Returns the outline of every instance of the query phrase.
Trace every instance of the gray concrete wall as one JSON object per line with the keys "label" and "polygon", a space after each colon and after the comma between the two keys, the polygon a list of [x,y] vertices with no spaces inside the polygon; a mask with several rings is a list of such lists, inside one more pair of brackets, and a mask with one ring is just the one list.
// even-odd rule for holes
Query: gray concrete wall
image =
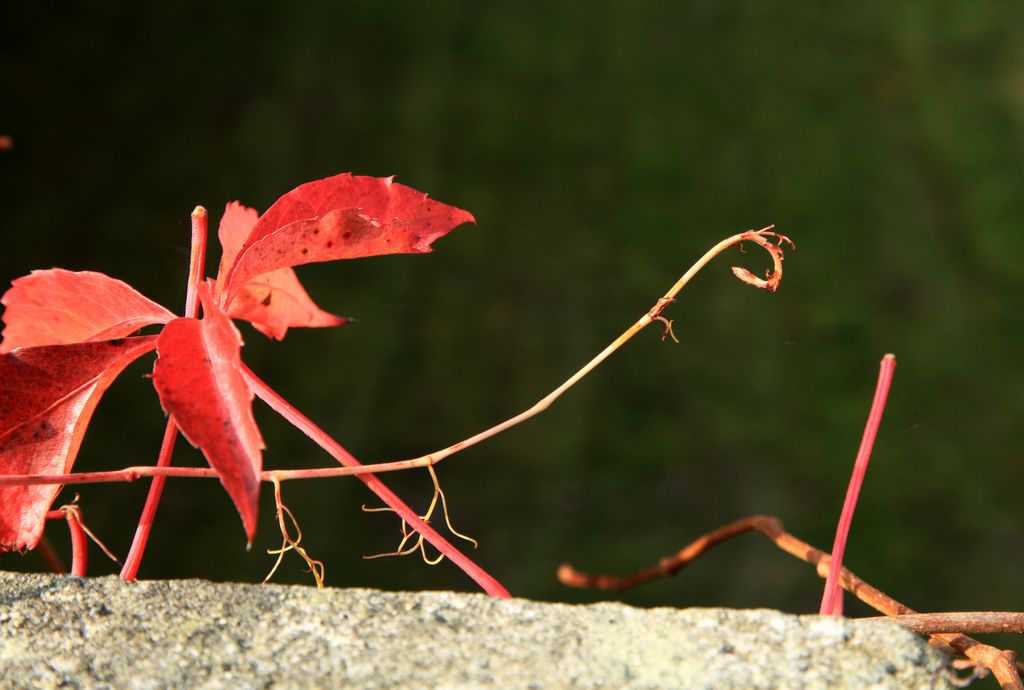
{"label": "gray concrete wall", "polygon": [[441,592],[412,593],[265,585],[217,584],[197,580],[124,583],[112,577],[87,579],[0,573],[0,687],[5,688],[539,688],[683,688],[732,689],[774,688],[949,689],[944,656],[894,624],[788,615],[768,610],[688,609],[639,609],[617,604],[573,606],[519,600],[499,601],[482,595]]}

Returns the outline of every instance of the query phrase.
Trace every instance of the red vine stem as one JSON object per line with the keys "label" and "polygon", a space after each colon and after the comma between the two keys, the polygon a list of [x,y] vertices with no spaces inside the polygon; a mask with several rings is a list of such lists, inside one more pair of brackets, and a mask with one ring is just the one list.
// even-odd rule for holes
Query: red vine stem
{"label": "red vine stem", "polygon": [[[198,314],[198,285],[204,274],[206,249],[208,234],[208,215],[205,207],[197,206],[191,214],[191,228],[192,232],[189,273],[186,293],[185,318],[196,318]],[[162,476],[154,476],[130,549],[120,574],[121,578],[127,581],[132,581],[136,579],[162,493],[165,481]],[[178,430],[174,420],[169,417],[157,461],[157,467],[167,467],[170,463]]]}
{"label": "red vine stem", "polygon": [[204,276],[208,228],[208,215],[206,209],[198,205],[191,214],[191,223],[192,233],[189,274],[187,287],[185,313],[186,318],[196,318],[198,314],[199,299],[198,292],[198,285]]}
{"label": "red vine stem", "polygon": [[[152,527],[167,476],[175,476],[169,473],[165,474],[158,471],[162,469],[170,470],[183,469],[169,467],[178,431],[176,424],[169,417],[165,430],[159,453],[156,467],[147,469],[158,470],[146,475],[136,474],[135,477],[152,476],[153,480],[130,548],[119,576],[126,581],[135,581]],[[124,481],[134,481],[133,477]],[[132,474],[129,467],[128,477]]]}
{"label": "red vine stem", "polygon": [[79,577],[85,577],[87,572],[88,550],[88,543],[85,532],[78,518],[77,511],[73,510],[66,510],[66,519],[70,533],[72,548],[72,562],[71,575]]}
{"label": "red vine stem", "polygon": [[87,572],[88,552],[88,543],[86,535],[78,516],[78,510],[71,507],[66,507],[61,509],[48,511],[46,519],[65,519],[69,530],[72,549],[72,562],[71,575],[79,577],[85,577]]}
{"label": "red vine stem", "polygon": [[[360,474],[358,478],[406,522],[482,587],[489,595],[509,599],[512,595],[493,577],[461,552],[431,527],[373,474]],[[242,373],[253,392],[283,417],[343,465],[356,466],[361,465],[353,456],[324,431],[285,400],[243,364]]]}
{"label": "red vine stem", "polygon": [[[212,468],[190,467],[174,467],[163,465],[154,466],[132,466],[117,470],[61,474],[0,475],[0,486],[37,485],[66,485],[117,482],[130,483],[145,478],[188,478],[219,479],[219,475]],[[260,472],[260,480],[266,482],[306,479],[315,479],[343,477],[372,474],[377,471],[398,471],[389,462],[381,465],[363,465],[343,467],[315,468],[292,470],[268,470]]]}
{"label": "red vine stem", "polygon": [[843,593],[839,580],[847,540],[856,506],[884,410],[896,362],[893,354],[886,354],[881,361],[878,380],[871,408],[856,459],[838,524],[832,551],[831,566],[825,585],[819,613],[823,615],[834,615],[841,616],[843,612]]}

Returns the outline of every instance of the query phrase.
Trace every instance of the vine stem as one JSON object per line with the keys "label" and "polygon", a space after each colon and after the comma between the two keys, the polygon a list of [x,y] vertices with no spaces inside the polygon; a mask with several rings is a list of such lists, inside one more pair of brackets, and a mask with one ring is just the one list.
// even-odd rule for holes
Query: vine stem
{"label": "vine stem", "polygon": [[78,510],[67,508],[49,511],[46,515],[46,519],[63,519],[67,521],[72,549],[72,562],[71,575],[78,577],[85,577],[87,572],[88,544],[85,532],[79,518]]}
{"label": "vine stem", "polygon": [[[185,318],[196,318],[198,314],[198,285],[204,274],[208,231],[208,213],[204,207],[198,205],[191,214],[191,244],[189,272],[186,295]],[[130,549],[119,576],[126,581],[135,581],[145,550],[162,493],[165,481],[164,477],[154,475]],[[177,427],[172,418],[168,418],[157,461],[157,467],[169,467],[178,431]]]}
{"label": "vine stem", "polygon": [[191,224],[192,232],[189,273],[186,296],[185,318],[196,318],[198,314],[199,301],[198,286],[203,277],[205,270],[206,249],[208,238],[208,212],[203,206],[196,206],[191,215]]}
{"label": "vine stem", "polygon": [[[156,470],[145,474],[136,474],[129,472],[124,480],[112,479],[108,481],[133,481],[148,475],[153,478],[133,540],[120,573],[122,580],[135,581],[149,537],[167,476],[176,476],[171,474],[164,474],[158,470],[168,470],[185,469],[169,467],[178,431],[177,427],[173,419],[169,418],[166,425],[159,453],[156,467],[145,469]],[[86,473],[90,474],[105,474],[103,473]]]}
{"label": "vine stem", "polygon": [[[0,486],[39,485],[68,485],[118,482],[129,483],[148,478],[160,479],[173,478],[219,479],[219,475],[212,468],[190,467],[174,467],[165,465],[150,466],[131,466],[117,470],[60,474],[16,474],[0,475]],[[291,470],[264,470],[259,475],[260,481],[267,482],[307,479],[318,479],[356,476],[407,469],[403,467],[395,467],[396,463],[382,463],[376,465],[372,464],[322,468],[314,468]]]}
{"label": "vine stem", "polygon": [[71,536],[72,550],[72,562],[71,575],[79,577],[85,577],[87,572],[88,544],[85,532],[79,518],[76,510],[66,510],[66,518]]}
{"label": "vine stem", "polygon": [[[743,282],[771,291],[777,289],[782,276],[782,242],[793,243],[787,238],[771,231],[773,225],[755,231],[748,231],[726,238],[707,251],[655,304],[651,309],[582,368],[527,410],[486,430],[441,450],[408,460],[366,464],[343,462],[344,467],[265,471],[260,474],[261,481],[279,481],[363,475],[406,470],[434,465],[459,451],[483,441],[544,411],[563,394],[599,365],[642,329],[661,318],[661,312],[702,268],[725,249],[745,241],[752,241],[766,249],[773,259],[773,266],[767,279],[756,278],[745,269],[734,267],[733,272]],[[0,475],[0,485],[97,483],[102,482],[132,482],[145,477],[217,478],[216,472],[208,468],[173,468],[160,463],[156,466],[135,466],[113,471],[56,475]],[[244,374],[258,381],[250,370],[245,369]],[[773,244],[768,238],[778,238],[780,244]],[[261,380],[260,385],[272,393]]]}
{"label": "vine stem", "polygon": [[[490,438],[533,417],[549,408],[554,402],[644,328],[656,320],[663,319],[660,315],[666,306],[675,301],[675,297],[690,280],[708,263],[724,250],[748,240],[764,248],[770,255],[774,264],[766,279],[758,278],[744,268],[733,267],[733,274],[744,283],[773,292],[777,289],[782,277],[783,241],[795,247],[789,238],[771,231],[775,227],[771,225],[759,230],[751,230],[728,237],[712,247],[680,277],[678,281],[659,299],[651,309],[578,371],[528,409],[475,435],[437,451],[412,459],[376,464],[374,471],[393,471],[435,465],[445,458]],[[775,238],[779,244],[773,244],[770,238]],[[671,327],[670,322],[666,327],[667,334]]]}
{"label": "vine stem", "polygon": [[1008,611],[972,611],[970,612],[939,612],[908,614],[892,617],[887,616],[866,618],[860,620],[890,620],[921,635],[929,635],[945,633],[980,634],[1024,634],[1024,612]]}
{"label": "vine stem", "polygon": [[839,580],[846,545],[860,491],[862,487],[878,430],[883,414],[896,362],[894,354],[886,354],[881,360],[878,379],[874,396],[838,523],[832,553],[830,570],[824,588],[819,614],[841,616],[843,612],[843,590],[840,585]]}

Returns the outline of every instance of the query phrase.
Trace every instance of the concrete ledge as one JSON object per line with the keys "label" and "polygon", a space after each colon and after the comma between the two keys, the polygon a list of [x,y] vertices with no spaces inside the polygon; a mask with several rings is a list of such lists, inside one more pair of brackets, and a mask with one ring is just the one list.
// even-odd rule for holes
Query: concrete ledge
{"label": "concrete ledge", "polygon": [[499,601],[482,595],[441,592],[398,593],[369,590],[318,590],[303,587],[212,583],[197,580],[124,583],[112,577],[91,579],[0,573],[0,687],[5,688],[460,688],[744,688],[950,689],[944,656],[896,625],[793,615],[767,610],[688,609],[638,609],[616,604],[573,606],[519,600]]}

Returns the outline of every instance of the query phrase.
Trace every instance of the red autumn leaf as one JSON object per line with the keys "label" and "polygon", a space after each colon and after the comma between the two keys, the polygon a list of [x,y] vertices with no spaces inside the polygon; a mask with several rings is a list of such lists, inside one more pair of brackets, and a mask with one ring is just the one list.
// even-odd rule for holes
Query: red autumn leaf
{"label": "red autumn leaf", "polygon": [[[250,321],[256,328],[269,337],[281,340],[289,327],[327,327],[345,324],[350,320],[322,311],[308,295],[291,268],[282,268],[257,276],[238,288],[234,294],[227,311],[230,317]],[[218,290],[222,288],[225,275],[234,263],[237,255],[258,219],[258,215],[255,210],[234,202],[228,204],[220,223],[218,233],[223,253],[218,274]]]}
{"label": "red autumn leaf", "polygon": [[227,204],[218,228],[218,237],[222,250],[222,254],[217,277],[218,288],[222,288],[223,279],[230,268],[234,263],[239,252],[258,220],[259,214],[255,209],[247,207],[236,201]]}
{"label": "red autumn leaf", "polygon": [[308,263],[395,253],[423,253],[431,251],[431,243],[462,223],[475,221],[471,213],[428,198],[426,194],[387,179],[343,174],[302,185],[278,199],[256,223],[227,275],[227,282],[223,287],[228,299],[252,278],[272,270]]}
{"label": "red autumn leaf", "polygon": [[0,301],[6,306],[3,318],[6,324],[0,344],[0,354],[19,347],[73,343],[122,338],[148,325],[165,323],[174,318],[174,314],[142,295],[124,282],[96,272],[74,272],[61,269],[49,269],[32,273],[16,280]]}
{"label": "red autumn leaf", "polygon": [[[127,365],[156,346],[155,335],[133,338],[73,344],[26,347],[0,356],[0,474],[65,474],[70,472],[92,413],[105,390]],[[0,551],[35,547],[41,537],[46,514],[60,489],[60,485],[0,486]]]}
{"label": "red autumn leaf", "polygon": [[[42,271],[18,280],[3,298],[7,326],[0,347],[0,472],[11,485],[0,487],[0,550],[37,546],[47,512],[60,489],[58,485],[15,486],[16,481],[41,481],[26,475],[47,475],[52,481],[95,481],[98,477],[63,477],[69,472],[92,413],[102,393],[131,360],[155,348],[159,352],[152,377],[163,406],[171,417],[156,467],[168,465],[176,428],[201,449],[239,510],[250,544],[255,533],[263,443],[252,413],[252,382],[275,409],[345,464],[355,462],[335,442],[249,373],[240,361],[241,338],[230,317],[247,319],[269,336],[281,338],[289,327],[338,325],[346,320],[321,311],[306,294],[290,266],[319,261],[392,253],[428,252],[433,241],[473,217],[468,212],[428,199],[426,195],[388,180],[344,174],[297,188],[274,204],[262,219],[238,204],[229,205],[220,230],[225,254],[217,280],[199,284],[206,243],[206,213],[200,209],[193,213],[193,242],[186,318],[178,318],[121,282],[94,272]],[[372,475],[362,478],[388,504],[490,592],[507,596],[507,592],[430,528]],[[154,482],[122,577],[134,580],[163,482]],[[146,325],[164,324],[160,336],[122,339]],[[203,303],[203,319],[194,319],[196,294]],[[137,471],[127,470],[122,477],[134,478]]]}
{"label": "red autumn leaf", "polygon": [[263,442],[252,414],[253,395],[241,374],[241,337],[231,320],[213,299],[207,282],[199,286],[203,309],[203,319],[178,317],[166,325],[156,341],[158,355],[154,369],[153,380],[164,410],[171,415],[184,436],[203,452],[209,464],[217,473],[240,514],[250,544],[256,528]]}
{"label": "red autumn leaf", "polygon": [[229,316],[251,322],[255,328],[268,337],[278,340],[283,339],[289,327],[326,327],[343,325],[351,321],[347,318],[334,315],[322,310],[314,304],[292,269],[284,268],[257,276],[236,291],[228,310]]}

